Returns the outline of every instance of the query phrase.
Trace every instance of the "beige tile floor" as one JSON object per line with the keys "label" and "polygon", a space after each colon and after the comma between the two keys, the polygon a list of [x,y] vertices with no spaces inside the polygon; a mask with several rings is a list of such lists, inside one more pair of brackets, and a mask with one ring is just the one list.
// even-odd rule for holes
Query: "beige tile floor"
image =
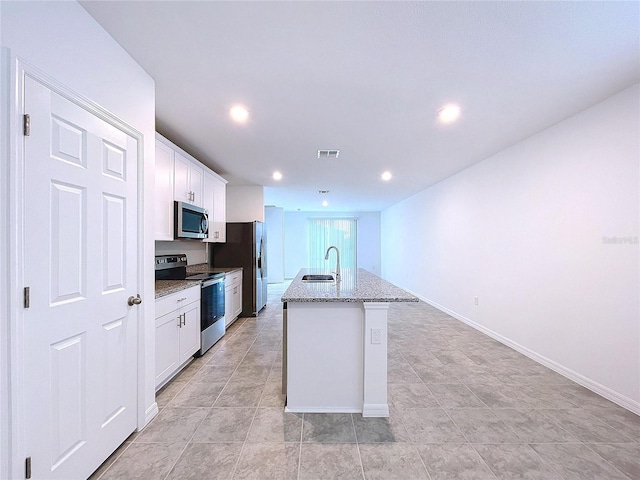
{"label": "beige tile floor", "polygon": [[131,436],[93,476],[91,480],[134,479],[262,479],[434,479],[640,479],[640,418],[422,302],[414,304],[392,304],[389,313],[389,397],[391,414],[388,419],[364,418],[357,414],[293,414],[283,412],[284,398],[280,393],[282,320],[280,298],[285,285],[269,287],[269,303],[257,318],[240,318],[204,357],[197,359],[156,396],[161,413],[141,432]]}

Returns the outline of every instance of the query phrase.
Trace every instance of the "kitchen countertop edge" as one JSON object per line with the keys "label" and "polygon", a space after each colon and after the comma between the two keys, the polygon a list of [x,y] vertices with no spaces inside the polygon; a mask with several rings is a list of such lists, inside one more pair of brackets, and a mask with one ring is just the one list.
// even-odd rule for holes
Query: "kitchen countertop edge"
{"label": "kitchen countertop edge", "polygon": [[301,269],[282,296],[280,301],[295,303],[339,303],[361,303],[380,302],[384,303],[401,302],[419,302],[418,298],[402,289],[363,269],[358,268],[354,285],[350,285],[345,280],[341,282],[341,291],[338,291],[336,284],[314,283],[302,283],[302,275],[312,273],[328,273],[309,269]]}

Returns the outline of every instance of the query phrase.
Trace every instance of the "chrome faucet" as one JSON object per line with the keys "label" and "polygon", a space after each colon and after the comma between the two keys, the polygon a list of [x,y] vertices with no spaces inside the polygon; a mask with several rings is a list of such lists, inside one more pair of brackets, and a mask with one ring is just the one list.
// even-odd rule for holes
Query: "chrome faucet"
{"label": "chrome faucet", "polygon": [[341,278],[340,269],[340,254],[338,248],[335,246],[331,246],[326,250],[325,260],[329,260],[329,253],[331,249],[335,249],[336,253],[337,260],[336,267],[336,282],[340,282]]}

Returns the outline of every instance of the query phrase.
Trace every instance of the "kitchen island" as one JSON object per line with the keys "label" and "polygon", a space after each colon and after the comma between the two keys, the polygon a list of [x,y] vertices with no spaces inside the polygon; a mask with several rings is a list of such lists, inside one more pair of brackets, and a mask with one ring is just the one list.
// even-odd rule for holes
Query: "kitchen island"
{"label": "kitchen island", "polygon": [[302,269],[282,296],[284,317],[283,360],[283,391],[287,396],[286,410],[291,412],[318,413],[361,413],[366,417],[389,417],[389,410],[387,400],[387,312],[391,302],[417,302],[416,297],[363,269],[343,270],[340,282],[304,282],[303,275],[328,273],[323,271]]}

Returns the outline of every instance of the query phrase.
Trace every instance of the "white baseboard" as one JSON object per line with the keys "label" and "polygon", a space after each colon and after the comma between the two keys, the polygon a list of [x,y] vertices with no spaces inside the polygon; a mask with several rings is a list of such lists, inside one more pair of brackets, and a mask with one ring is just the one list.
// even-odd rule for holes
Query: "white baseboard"
{"label": "white baseboard", "polygon": [[361,413],[361,410],[357,408],[347,407],[297,407],[293,407],[285,406],[285,412],[298,413]]}
{"label": "white baseboard", "polygon": [[389,408],[387,403],[383,404],[363,404],[362,415],[364,417],[389,417]]}
{"label": "white baseboard", "polygon": [[159,412],[159,410],[157,402],[155,402],[147,408],[145,412],[145,416],[144,423],[143,425],[138,427],[137,431],[141,431]]}
{"label": "white baseboard", "polygon": [[535,361],[549,368],[559,374],[577,383],[599,395],[640,416],[640,402],[635,401],[568,368],[533,351],[455,312],[414,292],[408,291],[430,305],[479,331]]}

